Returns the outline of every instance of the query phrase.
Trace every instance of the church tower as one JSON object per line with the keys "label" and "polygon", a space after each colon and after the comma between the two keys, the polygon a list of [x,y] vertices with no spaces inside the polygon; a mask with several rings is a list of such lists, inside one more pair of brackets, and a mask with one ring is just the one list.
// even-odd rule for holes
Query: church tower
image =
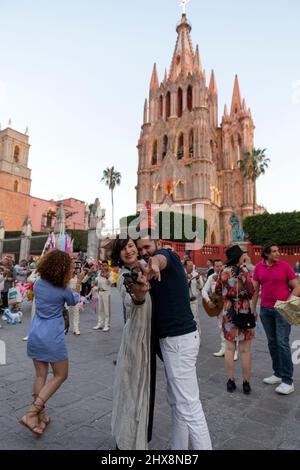
{"label": "church tower", "polygon": [[31,171],[28,167],[29,146],[29,139],[27,132],[23,134],[11,128],[9,122],[9,126],[0,132],[0,218],[5,222],[5,230],[9,231],[20,230],[26,217],[28,216],[30,203]]}
{"label": "church tower", "polygon": [[231,237],[230,216],[235,214],[242,218],[251,213],[251,206],[253,199],[253,184],[244,179],[238,167],[238,163],[245,151],[251,151],[253,147],[254,127],[250,111],[242,101],[237,76],[235,80],[230,116],[226,107],[220,127],[218,123],[218,93],[215,74],[212,70],[208,84],[202,65],[198,46],[194,50],[191,39],[191,26],[184,12],[177,28],[177,39],[169,73],[165,72],[163,80],[159,81],[156,64],[154,64],[150,85],[149,96],[144,105],[144,118],[138,146],[139,162],[138,169],[137,204],[145,204],[147,200],[154,204],[163,205],[170,202],[181,210],[188,205],[193,214],[198,204],[204,208],[204,216],[208,223],[206,243],[230,243]]}

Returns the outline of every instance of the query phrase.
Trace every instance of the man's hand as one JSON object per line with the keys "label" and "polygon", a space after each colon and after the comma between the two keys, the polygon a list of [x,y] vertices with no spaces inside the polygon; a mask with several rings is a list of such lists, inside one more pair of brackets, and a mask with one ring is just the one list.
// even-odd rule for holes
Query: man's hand
{"label": "man's hand", "polygon": [[84,280],[85,274],[82,270],[81,272],[77,274],[77,280],[78,282],[82,282],[83,278]]}
{"label": "man's hand", "polygon": [[146,277],[148,281],[152,279],[157,279],[155,280],[161,281],[161,275],[159,266],[157,262],[152,258],[150,258],[147,266],[146,267],[141,263],[140,262],[140,267],[142,271],[144,276]]}

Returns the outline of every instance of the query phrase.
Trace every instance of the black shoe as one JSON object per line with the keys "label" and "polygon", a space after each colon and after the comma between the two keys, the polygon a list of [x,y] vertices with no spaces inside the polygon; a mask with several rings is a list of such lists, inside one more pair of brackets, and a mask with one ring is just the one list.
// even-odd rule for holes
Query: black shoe
{"label": "black shoe", "polygon": [[113,365],[116,365],[117,363],[117,361],[115,360],[113,360]]}
{"label": "black shoe", "polygon": [[251,392],[251,387],[248,381],[244,381],[243,384],[243,393],[246,394],[250,394]]}
{"label": "black shoe", "polygon": [[227,383],[227,391],[231,393],[232,392],[236,390],[236,385],[234,380],[230,379],[229,379]]}

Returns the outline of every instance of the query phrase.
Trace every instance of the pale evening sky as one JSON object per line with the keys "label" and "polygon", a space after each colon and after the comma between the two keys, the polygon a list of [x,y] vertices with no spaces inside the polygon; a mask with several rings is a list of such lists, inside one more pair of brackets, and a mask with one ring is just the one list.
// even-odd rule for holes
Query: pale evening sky
{"label": "pale evening sky", "polygon": [[[104,168],[114,165],[122,174],[122,186],[115,191],[116,219],[135,212],[137,157],[136,146],[142,122],[144,100],[147,96],[153,63],[157,63],[160,81],[165,67],[169,68],[177,37],[175,27],[181,16],[179,0],[116,0],[112,1],[94,0],[0,0],[0,121],[3,130],[12,117],[12,127],[23,132],[28,124],[31,145],[29,165],[32,170],[32,195],[43,198],[64,198],[72,196],[90,203],[98,196],[107,211],[107,226],[110,226],[110,193],[100,181]],[[191,0],[186,11],[193,28],[191,35],[194,47],[199,44],[201,59],[208,76],[213,67],[215,71],[219,95],[219,123],[226,103],[230,107],[235,73],[239,76],[241,92],[252,112],[256,127],[255,146],[265,148],[271,161],[270,170],[258,181],[258,202],[266,207],[270,212],[299,210],[300,140],[300,28],[300,0],[254,0],[250,3],[237,0],[216,1]]]}

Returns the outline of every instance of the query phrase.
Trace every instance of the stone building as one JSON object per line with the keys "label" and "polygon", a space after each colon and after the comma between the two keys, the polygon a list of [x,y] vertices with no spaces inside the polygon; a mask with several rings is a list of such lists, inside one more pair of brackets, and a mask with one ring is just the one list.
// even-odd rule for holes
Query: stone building
{"label": "stone building", "polygon": [[43,199],[31,196],[31,171],[28,166],[29,148],[30,150],[28,131],[27,129],[24,134],[12,129],[10,120],[7,128],[0,132],[0,220],[3,220],[6,231],[21,231],[25,217],[30,217],[32,224],[32,230],[35,232],[47,232],[54,228],[57,208],[62,202],[66,215],[66,228],[71,229],[84,230],[88,228],[86,216],[86,202],[74,198],[70,198],[59,201]]}
{"label": "stone building", "polygon": [[230,217],[234,214],[241,219],[253,213],[253,203],[254,191],[253,183],[243,177],[238,167],[238,162],[246,151],[251,151],[254,146],[254,125],[250,110],[241,96],[238,78],[235,76],[231,108],[225,107],[220,126],[218,115],[218,94],[215,75],[212,70],[208,85],[206,75],[202,67],[198,45],[194,51],[191,39],[191,27],[184,13],[176,29],[178,35],[169,73],[166,72],[162,83],[158,78],[156,63],[154,66],[150,86],[149,99],[145,102],[143,123],[138,146],[139,163],[138,168],[137,205],[149,202],[160,205],[170,201],[180,209],[188,205],[190,213],[196,213],[197,204],[204,206],[204,216],[208,223],[207,243],[229,243],[231,239]]}
{"label": "stone building", "polygon": [[31,171],[28,167],[29,143],[29,138],[27,133],[23,134],[11,128],[9,122],[9,126],[0,132],[0,217],[4,222],[6,230],[21,230],[25,219],[29,215],[30,199],[31,177]]}

